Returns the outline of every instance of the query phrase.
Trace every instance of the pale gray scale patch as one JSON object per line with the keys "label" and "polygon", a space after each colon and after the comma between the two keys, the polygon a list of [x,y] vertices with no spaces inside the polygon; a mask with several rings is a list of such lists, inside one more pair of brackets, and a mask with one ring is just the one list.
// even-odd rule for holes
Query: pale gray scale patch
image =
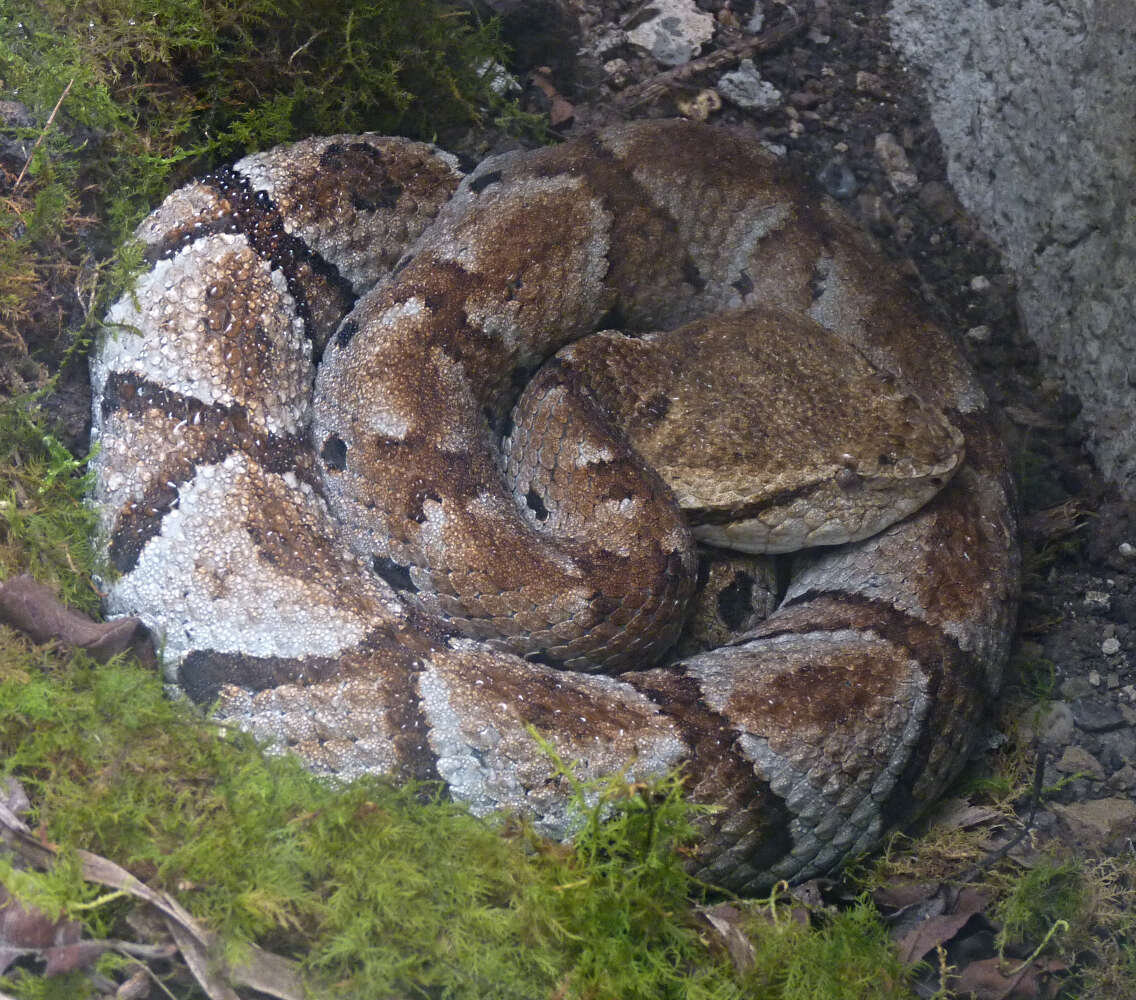
{"label": "pale gray scale patch", "polygon": [[[283,684],[256,693],[230,684],[222,689],[212,717],[221,724],[237,726],[263,742],[270,753],[280,754],[299,749],[312,771],[344,784],[366,774],[395,772],[402,762],[395,740],[400,735],[391,728],[374,679],[353,677],[307,685]],[[371,712],[360,710],[368,704],[377,706]]]}
{"label": "pale gray scale patch", "polygon": [[[247,408],[250,422],[276,434],[294,433],[306,421],[312,369],[311,348],[282,273],[267,266],[240,235],[218,234],[195,241],[170,258],[161,260],[138,280],[133,291],[113,303],[103,323],[105,332],[91,366],[94,399],[102,396],[111,373],[133,373],[174,392],[213,405],[238,404]],[[231,369],[235,361],[224,353],[217,335],[206,328],[212,274],[220,275],[238,266],[262,276],[261,294],[273,289],[257,320],[272,357],[274,386],[266,393],[253,386],[247,395],[235,395]]]}
{"label": "pale gray scale patch", "polygon": [[476,815],[485,815],[500,806],[517,809],[523,808],[524,790],[508,767],[502,769],[494,766],[493,753],[501,742],[501,735],[490,722],[471,733],[464,729],[461,708],[455,704],[445,677],[428,667],[418,679],[418,688],[422,711],[430,726],[429,739],[431,748],[437,758],[436,769],[455,797],[467,803]]}
{"label": "pale gray scale patch", "polygon": [[544,733],[562,760],[572,763],[576,775],[584,780],[623,772],[631,780],[664,776],[690,753],[671,719],[661,715],[655,705],[631,687],[609,676],[556,671],[505,653],[491,653],[469,640],[454,640],[449,651],[433,655],[418,683],[422,711],[430,726],[430,746],[437,759],[437,770],[456,796],[481,815],[498,808],[516,810],[532,818],[537,831],[560,840],[569,835],[582,819],[573,810],[568,791],[551,758],[540,751],[528,728],[524,690],[541,691],[544,682],[518,684],[521,679],[537,673],[564,692],[563,711],[592,711],[579,705],[603,706],[605,720],[623,715],[627,727],[614,731],[598,724],[589,736],[590,720],[584,714]]}
{"label": "pale gray scale patch", "polygon": [[[786,595],[788,601],[814,590],[846,592],[885,602],[902,612],[941,629],[955,640],[964,651],[973,653],[986,662],[1000,662],[996,655],[1004,646],[1004,630],[990,625],[991,617],[947,617],[935,609],[937,562],[945,557],[932,531],[935,512],[928,512],[918,519],[902,522],[852,547],[837,548],[818,553],[803,553],[796,558],[792,582]],[[965,550],[951,554],[955,558],[968,559]],[[992,589],[990,600],[992,604],[1002,597]],[[990,588],[1000,587],[1000,581],[993,580]],[[990,681],[996,684],[999,679],[996,675]]]}
{"label": "pale gray scale patch", "polygon": [[414,413],[390,392],[388,387],[380,382],[375,382],[369,395],[369,407],[365,417],[367,429],[373,434],[394,440],[404,440],[408,434],[417,424]]}
{"label": "pale gray scale patch", "polygon": [[[914,661],[908,661],[906,670],[885,704],[877,705],[872,718],[858,721],[857,726],[869,725],[873,733],[871,759],[887,758],[882,767],[866,766],[850,774],[843,765],[842,753],[854,749],[848,744],[851,734],[802,732],[793,739],[775,727],[766,735],[745,729],[753,720],[737,720],[742,729],[737,745],[742,754],[755,765],[755,770],[783,800],[793,816],[790,825],[794,863],[808,873],[824,872],[837,858],[846,856],[850,843],[874,844],[882,828],[879,804],[888,796],[909,761],[930,709],[927,678]],[[737,676],[738,662],[720,650],[712,650],[687,660],[688,671],[699,680],[706,704],[729,717],[731,700],[737,693],[752,697],[761,687],[763,671],[766,681],[781,673],[774,657],[747,664],[745,678]],[[873,645],[890,646],[884,639],[870,632],[836,631],[786,635],[759,640],[757,645],[769,650],[801,648],[805,644],[814,649],[813,658],[823,661],[826,644],[838,649],[849,644],[869,650]],[[773,740],[792,749],[790,755],[773,747]],[[801,698],[808,700],[808,692],[801,691]]]}
{"label": "pale gray scale patch", "polygon": [[[279,571],[262,559],[246,528],[248,480],[257,473],[245,455],[233,454],[208,474],[206,466],[179,490],[179,505],[164,517],[160,533],[148,541],[132,571],[114,582],[106,602],[110,614],[130,614],[142,609],[145,622],[164,640],[166,675],[173,681],[182,658],[195,649],[264,657],[335,656],[360,642],[372,623],[336,603],[334,594]],[[325,517],[316,498],[309,498],[314,515]]]}
{"label": "pale gray scale patch", "polygon": [[847,592],[886,602],[903,612],[924,621],[928,620],[926,609],[918,602],[916,593],[906,586],[906,565],[902,563],[890,568],[878,557],[887,537],[901,544],[902,535],[921,532],[921,528],[900,523],[874,538],[845,549],[836,549],[821,553],[801,554],[794,563],[794,575],[786,594],[786,601],[791,601],[813,590]]}
{"label": "pale gray scale patch", "polygon": [[526,332],[520,317],[522,307],[520,302],[481,301],[472,300],[464,310],[470,326],[499,342],[504,357],[508,357],[524,346]]}
{"label": "pale gray scale patch", "polygon": [[365,214],[356,213],[349,226],[334,213],[323,216],[306,211],[301,218],[290,212],[280,195],[295,183],[295,164],[306,161],[305,170],[315,170],[322,154],[332,145],[348,146],[362,142],[378,150],[380,157],[405,156],[410,151],[420,151],[448,169],[455,182],[462,176],[457,157],[430,144],[372,133],[312,137],[288,147],[253,154],[238,161],[233,169],[247,179],[252,190],[265,192],[280,208],[286,232],[297,236],[339,271],[358,296],[371,287],[385,274],[384,260],[392,258],[429,222],[429,215],[409,216],[388,209]]}
{"label": "pale gray scale patch", "polygon": [[483,178],[495,174],[505,174],[516,163],[523,162],[525,155],[524,150],[513,150],[497,154],[484,159],[463,179],[449,200],[442,207],[437,217],[434,229],[443,229],[452,225],[454,220],[464,216],[469,212],[472,205],[499,192],[502,185],[495,181],[489,184],[483,184]]}
{"label": "pale gray scale patch", "polygon": [[577,468],[585,468],[590,465],[599,465],[608,463],[614,460],[615,456],[609,447],[598,447],[591,443],[586,441],[580,443],[576,451],[575,464]]}
{"label": "pale gray scale patch", "polygon": [[823,326],[838,333],[846,331],[859,346],[864,340],[860,318],[865,307],[870,304],[869,298],[844,274],[837,261],[831,257],[820,257],[814,263],[813,288],[815,294],[807,315]]}
{"label": "pale gray scale patch", "polygon": [[792,217],[792,206],[786,201],[767,204],[755,203],[732,218],[721,234],[721,242],[708,242],[702,250],[702,255],[710,260],[702,271],[709,276],[702,297],[718,309],[731,309],[760,303],[760,295],[752,291],[748,293],[736,285],[742,273],[751,273],[754,268],[752,261],[773,252],[766,244]]}

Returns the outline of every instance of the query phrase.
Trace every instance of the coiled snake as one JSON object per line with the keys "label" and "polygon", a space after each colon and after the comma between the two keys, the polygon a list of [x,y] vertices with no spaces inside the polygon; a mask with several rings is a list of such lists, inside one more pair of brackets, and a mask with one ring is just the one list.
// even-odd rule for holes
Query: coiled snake
{"label": "coiled snake", "polygon": [[[107,613],[140,615],[163,639],[166,676],[228,719],[301,754],[315,770],[348,777],[368,770],[442,780],[477,811],[514,807],[555,835],[570,824],[565,783],[531,738],[531,725],[586,776],[625,769],[638,778],[683,765],[692,797],[724,807],[707,819],[696,865],[702,877],[743,892],[828,871],[935,798],[968,755],[982,707],[998,689],[1012,627],[1018,570],[1008,471],[982,392],[951,339],[932,323],[880,253],[831,202],[797,185],[759,144],[724,130],[674,121],[621,125],[547,149],[490,158],[463,179],[453,158],[425,144],[370,135],[318,138],[250,157],[176,191],[139,228],[151,267],[111,310],[93,362],[96,505],[115,579],[107,584]],[[777,609],[755,624],[745,603],[756,569],[709,553],[723,545],[782,554]],[[735,631],[714,649],[670,654],[692,601],[720,612]]]}

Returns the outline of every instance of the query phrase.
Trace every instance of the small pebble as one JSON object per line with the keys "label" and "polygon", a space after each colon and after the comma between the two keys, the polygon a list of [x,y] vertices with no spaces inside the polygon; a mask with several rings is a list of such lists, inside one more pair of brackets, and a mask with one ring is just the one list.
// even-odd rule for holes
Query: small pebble
{"label": "small pebble", "polygon": [[737,70],[722,75],[717,84],[717,90],[725,98],[741,108],[767,110],[775,107],[780,103],[782,96],[781,92],[769,82],[762,79],[757,70],[752,59],[743,59]]}
{"label": "small pebble", "polygon": [[1037,734],[1040,739],[1052,746],[1058,746],[1068,742],[1074,731],[1074,720],[1072,710],[1067,703],[1059,701],[1053,703],[1047,712],[1038,722],[1036,728]]}
{"label": "small pebble", "polygon": [[1090,590],[1085,592],[1084,603],[1086,607],[1102,610],[1107,610],[1110,606],[1111,600],[1110,595],[1102,591]]}
{"label": "small pebble", "polygon": [[1111,788],[1120,791],[1136,788],[1136,769],[1130,764],[1125,764],[1109,778],[1108,783]]}
{"label": "small pebble", "polygon": [[892,188],[898,192],[914,189],[918,184],[918,178],[909,161],[903,147],[893,134],[885,132],[876,136],[874,143],[874,150],[877,160],[887,175]]}
{"label": "small pebble", "polygon": [[1125,718],[1119,706],[1113,703],[1093,698],[1081,698],[1071,705],[1075,723],[1082,731],[1097,733],[1109,732],[1125,725]]}
{"label": "small pebble", "polygon": [[854,196],[857,191],[857,182],[854,174],[842,158],[833,158],[822,167],[818,174],[818,179],[829,195],[839,200],[846,200]]}
{"label": "small pebble", "polygon": [[884,84],[882,79],[879,75],[866,71],[861,70],[857,72],[855,80],[856,91],[865,92],[874,96],[882,97],[886,95]]}
{"label": "small pebble", "polygon": [[[1104,640],[1101,647],[1102,653],[1107,656],[1115,655],[1120,649],[1120,643],[1115,637],[1111,637]],[[1099,682],[1099,674],[1098,676],[1098,684]]]}

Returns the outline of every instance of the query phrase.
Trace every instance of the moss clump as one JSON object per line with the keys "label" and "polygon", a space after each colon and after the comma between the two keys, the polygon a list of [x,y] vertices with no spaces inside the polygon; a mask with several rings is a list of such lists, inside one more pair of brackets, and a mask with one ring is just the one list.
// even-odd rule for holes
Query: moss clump
{"label": "moss clump", "polygon": [[771,905],[768,919],[751,925],[750,936],[755,948],[754,967],[747,984],[749,997],[803,1000],[887,1000],[912,996],[909,986],[911,973],[899,961],[874,907],[865,895],[852,908],[824,917],[819,929],[793,919],[787,914],[779,915]]}
{"label": "moss clump", "polygon": [[996,914],[1002,926],[998,936],[999,951],[1003,951],[1008,945],[1020,945],[1045,939],[1059,922],[1063,922],[1067,932],[1071,925],[1080,922],[1088,903],[1088,894],[1083,878],[1083,867],[1080,862],[1069,860],[1058,864],[1044,863],[1024,872],[1010,886],[1008,891],[997,907]]}
{"label": "moss clump", "polygon": [[67,603],[93,613],[98,608],[98,597],[90,581],[94,558],[91,540],[95,517],[82,501],[88,484],[80,460],[74,459],[64,446],[29,415],[26,400],[8,400],[0,404],[0,580],[25,571],[58,591]]}

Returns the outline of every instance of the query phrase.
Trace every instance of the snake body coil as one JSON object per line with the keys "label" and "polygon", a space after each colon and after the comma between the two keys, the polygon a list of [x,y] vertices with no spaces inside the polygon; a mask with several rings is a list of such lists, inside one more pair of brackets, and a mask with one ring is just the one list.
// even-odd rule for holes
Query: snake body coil
{"label": "snake body coil", "polygon": [[[177,191],[139,228],[152,267],[107,315],[108,331],[93,359],[96,502],[108,556],[120,575],[108,586],[107,612],[138,614],[163,637],[167,677],[227,718],[302,755],[315,770],[349,777],[368,770],[443,780],[476,810],[519,808],[553,835],[568,827],[567,789],[529,735],[530,724],[585,773],[659,774],[682,764],[692,797],[725,807],[705,821],[700,875],[743,892],[828,871],[934,799],[968,755],[982,708],[998,690],[1014,615],[1018,568],[1006,459],[972,372],[877,252],[833,204],[798,187],[759,145],[724,131],[681,122],[642,122],[587,135],[555,148],[491,158],[463,179],[453,158],[427,145],[369,135],[310,140],[251,157]],[[820,545],[794,556],[775,612],[719,647],[673,657],[692,591],[708,592],[695,543],[779,552]],[[739,570],[710,601],[722,606],[748,577]]]}

